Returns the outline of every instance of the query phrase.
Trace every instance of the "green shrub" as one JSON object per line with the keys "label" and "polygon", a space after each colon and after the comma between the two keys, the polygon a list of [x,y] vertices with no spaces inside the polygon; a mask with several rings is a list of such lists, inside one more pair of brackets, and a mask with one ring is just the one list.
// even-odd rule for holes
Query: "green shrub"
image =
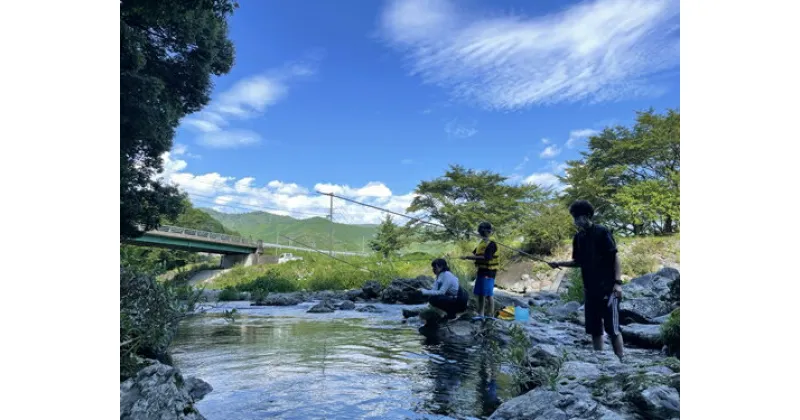
{"label": "green shrub", "polygon": [[218,301],[236,301],[242,299],[242,293],[234,287],[230,286],[223,289],[218,296]]}
{"label": "green shrub", "polygon": [[182,316],[181,311],[173,295],[151,275],[139,272],[129,267],[121,267],[120,272],[120,375],[123,380],[138,371],[140,357],[163,360],[167,360],[167,349],[174,334],[177,321]]}
{"label": "green shrub", "polygon": [[568,208],[558,201],[550,201],[534,205],[531,217],[527,223],[523,224],[522,231],[525,238],[523,250],[529,253],[539,255],[551,255],[557,248],[574,235],[575,231],[575,227],[571,216],[568,211]]}
{"label": "green shrub", "polygon": [[582,304],[584,303],[584,288],[580,268],[568,268],[567,278],[569,281],[569,285],[567,290],[560,295],[563,302],[576,301]]}
{"label": "green shrub", "polygon": [[680,317],[679,308],[676,308],[670,315],[667,321],[661,327],[661,333],[662,341],[666,344],[668,353],[670,355],[679,358],[680,344],[679,332],[680,324]]}

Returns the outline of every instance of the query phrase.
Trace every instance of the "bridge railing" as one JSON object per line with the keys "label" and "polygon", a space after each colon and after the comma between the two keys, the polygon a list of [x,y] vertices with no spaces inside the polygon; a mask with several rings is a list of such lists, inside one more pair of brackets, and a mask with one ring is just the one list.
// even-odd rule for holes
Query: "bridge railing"
{"label": "bridge railing", "polygon": [[251,239],[219,233],[209,232],[193,229],[181,227],[165,225],[163,225],[157,228],[157,230],[162,232],[180,234],[205,238],[236,244],[242,244],[250,246],[257,246],[258,242]]}

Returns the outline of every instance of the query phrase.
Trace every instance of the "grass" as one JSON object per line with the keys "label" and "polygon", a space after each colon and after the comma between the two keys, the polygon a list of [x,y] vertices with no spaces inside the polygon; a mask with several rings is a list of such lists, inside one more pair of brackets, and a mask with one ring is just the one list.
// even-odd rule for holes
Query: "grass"
{"label": "grass", "polygon": [[576,268],[568,268],[569,272],[567,274],[567,278],[569,281],[569,286],[565,293],[561,293],[561,299],[565,302],[576,301],[582,304],[584,303],[584,289],[580,269]]}
{"label": "grass", "polygon": [[[429,265],[436,256],[416,253],[412,256],[384,259],[378,256],[363,257],[355,256],[338,256],[334,259],[326,255],[315,253],[297,253],[304,260],[278,264],[261,265],[246,267],[238,266],[214,279],[208,287],[212,289],[226,289],[233,290],[228,294],[245,291],[276,292],[336,290],[358,289],[368,280],[376,280],[384,285],[396,278],[413,278],[421,275],[434,276]],[[474,265],[470,262],[448,257],[451,270],[463,283],[470,281],[474,275]]]}
{"label": "grass", "polygon": [[679,335],[680,323],[680,309],[678,308],[672,312],[666,323],[662,324],[661,329],[661,333],[662,341],[666,344],[670,355],[679,355],[680,347],[680,339]]}

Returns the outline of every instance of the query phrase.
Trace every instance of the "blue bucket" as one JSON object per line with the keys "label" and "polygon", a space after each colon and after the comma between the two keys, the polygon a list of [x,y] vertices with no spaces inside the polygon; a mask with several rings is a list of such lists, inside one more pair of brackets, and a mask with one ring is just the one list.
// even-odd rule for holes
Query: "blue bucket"
{"label": "blue bucket", "polygon": [[521,321],[526,322],[528,321],[530,316],[529,309],[530,308],[524,307],[516,306],[514,311],[515,317],[515,321]]}

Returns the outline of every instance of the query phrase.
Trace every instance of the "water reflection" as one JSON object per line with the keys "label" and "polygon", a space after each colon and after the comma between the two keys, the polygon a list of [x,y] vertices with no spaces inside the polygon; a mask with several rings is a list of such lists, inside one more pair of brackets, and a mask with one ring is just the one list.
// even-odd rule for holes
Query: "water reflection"
{"label": "water reflection", "polygon": [[231,323],[214,316],[199,317],[183,322],[173,345],[175,363],[187,375],[197,376],[211,383],[215,390],[198,404],[198,408],[207,419],[259,419],[268,418],[295,419],[323,418],[328,419],[384,419],[431,418],[430,414],[457,418],[489,416],[496,406],[499,397],[504,397],[504,375],[484,349],[431,341],[419,335],[415,328],[400,325],[399,318],[390,316],[354,319],[304,319],[299,317],[255,316],[251,314]]}

